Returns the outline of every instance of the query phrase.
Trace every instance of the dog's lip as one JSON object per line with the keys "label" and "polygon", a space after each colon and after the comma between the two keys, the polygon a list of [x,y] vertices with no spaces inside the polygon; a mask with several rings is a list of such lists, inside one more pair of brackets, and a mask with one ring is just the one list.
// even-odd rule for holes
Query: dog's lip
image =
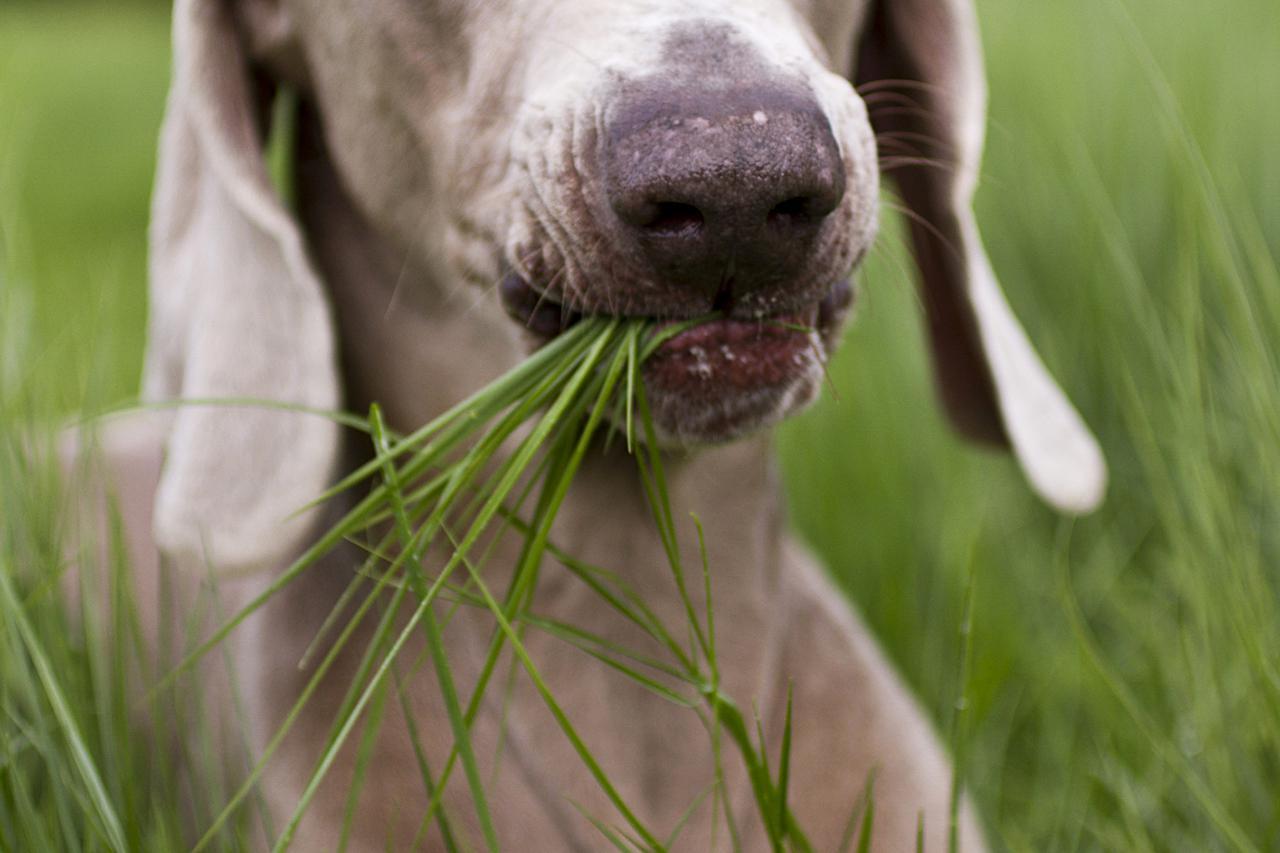
{"label": "dog's lip", "polygon": [[[842,278],[817,300],[801,308],[757,317],[739,317],[725,311],[721,316],[701,319],[665,340],[641,369],[658,429],[679,443],[722,442],[776,420],[779,414],[788,413],[797,400],[811,399],[815,374],[825,361],[837,330],[853,299],[851,280]],[[542,294],[523,279],[512,274],[499,286],[505,310],[531,333],[535,344],[545,343],[582,317]],[[658,330],[688,321],[684,318],[654,318]]]}
{"label": "dog's lip", "polygon": [[498,288],[501,303],[509,317],[537,337],[549,340],[565,330],[582,318],[583,314],[571,310],[535,288],[525,279],[517,273],[509,272],[502,278]]}
{"label": "dog's lip", "polygon": [[[664,342],[659,352],[673,352],[714,336],[736,345],[762,339],[766,330],[773,336],[784,332],[792,334],[827,333],[852,303],[853,291],[849,278],[842,278],[827,290],[820,299],[798,310],[747,317],[729,315],[704,321]],[[500,299],[506,313],[535,337],[545,342],[558,335],[583,318],[584,312],[569,308],[535,287],[518,273],[510,271],[499,283]],[[691,318],[636,314],[656,320],[660,329]]]}
{"label": "dog's lip", "polygon": [[676,334],[662,344],[644,367],[645,380],[650,386],[671,393],[707,394],[713,386],[717,394],[785,386],[807,370],[813,358],[823,360],[823,346],[815,328],[820,308],[816,304],[805,310],[754,321],[724,317],[699,323]]}
{"label": "dog's lip", "polygon": [[[726,316],[701,322],[673,336],[662,344],[656,355],[660,355],[710,343],[720,346],[740,346],[799,336],[807,338],[814,333],[826,335],[851,303],[853,294],[852,287],[848,279],[842,279],[830,288],[820,300],[800,310],[751,318]],[[660,321],[659,328],[668,327],[679,321]]]}

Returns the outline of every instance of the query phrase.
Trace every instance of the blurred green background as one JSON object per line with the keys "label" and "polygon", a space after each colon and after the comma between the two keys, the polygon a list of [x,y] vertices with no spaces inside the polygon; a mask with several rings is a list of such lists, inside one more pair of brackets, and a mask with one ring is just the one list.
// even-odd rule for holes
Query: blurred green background
{"label": "blurred green background", "polygon": [[[1018,850],[1280,850],[1280,273],[1280,10],[1274,0],[979,0],[991,85],[991,122],[978,215],[1007,293],[1048,363],[1099,435],[1112,467],[1112,489],[1105,509],[1086,519],[1064,521],[1034,502],[1011,461],[962,446],[945,428],[932,396],[911,285],[893,224],[862,277],[860,315],[831,371],[833,394],[780,435],[794,521],[856,601],[949,739],[998,846]],[[160,2],[5,0],[0,6],[0,404],[0,410],[50,418],[128,398],[136,391],[143,342],[147,201],[168,66],[166,9]],[[970,661],[962,662],[965,594],[972,600]]]}

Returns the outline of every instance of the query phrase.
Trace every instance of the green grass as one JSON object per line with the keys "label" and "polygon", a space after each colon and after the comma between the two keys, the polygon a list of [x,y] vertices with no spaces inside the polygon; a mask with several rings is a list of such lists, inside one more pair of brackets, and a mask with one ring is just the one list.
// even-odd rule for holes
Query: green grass
{"label": "green grass", "polygon": [[1280,110],[1268,93],[1280,90],[1280,21],[1269,3],[1098,2],[1037,4],[990,0],[982,4],[992,86],[992,122],[979,212],[991,253],[1012,301],[1055,372],[1099,434],[1113,470],[1109,501],[1097,515],[1075,522],[1059,520],[1029,499],[1010,461],[961,449],[942,424],[930,394],[910,292],[897,253],[882,253],[867,272],[864,310],[831,374],[841,396],[783,432],[794,521],[828,560],[942,724],[959,694],[956,646],[967,576],[976,575],[972,659],[966,686],[967,778],[997,836],[1014,849],[1208,850],[1280,846],[1280,359],[1279,193],[1273,144],[1280,136]]}
{"label": "green grass", "polygon": [[[1280,847],[1280,290],[1280,159],[1274,153],[1280,134],[1280,19],[1271,0],[1083,0],[1067,4],[980,0],[992,90],[992,122],[978,210],[991,254],[1013,303],[1054,371],[1098,433],[1114,471],[1107,505],[1092,518],[1066,522],[1034,503],[1009,460],[964,448],[946,431],[931,394],[913,294],[892,227],[863,276],[860,316],[831,370],[834,394],[780,434],[793,520],[849,591],[944,732],[955,731],[967,782],[997,841],[1014,850],[1271,850]],[[0,517],[0,610],[0,849],[40,849],[10,829],[31,802],[66,846],[103,849],[120,832],[132,849],[171,849],[182,829],[170,777],[123,722],[120,663],[102,648],[82,643],[47,583],[60,560],[53,483],[20,459],[17,428],[130,396],[140,361],[147,188],[164,89],[167,34],[155,5],[7,4],[0,8]],[[973,609],[969,645],[961,649],[967,601]]]}

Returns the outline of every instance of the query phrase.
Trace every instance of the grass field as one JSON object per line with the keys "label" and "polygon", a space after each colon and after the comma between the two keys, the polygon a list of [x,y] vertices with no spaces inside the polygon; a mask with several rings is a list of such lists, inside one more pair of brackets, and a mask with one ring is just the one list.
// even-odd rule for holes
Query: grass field
{"label": "grass field", "polygon": [[[1273,0],[1075,0],[1067,4],[980,0],[992,92],[992,115],[979,214],[996,270],[1046,360],[1097,432],[1113,469],[1109,501],[1097,515],[1070,522],[1035,504],[1010,460],[962,447],[945,429],[929,385],[914,299],[892,227],[864,275],[860,315],[831,371],[834,394],[780,434],[794,523],[827,561],[958,750],[958,760],[997,844],[1015,850],[1280,850],[1280,271],[1280,18]],[[167,70],[167,22],[156,3],[10,2],[0,11],[0,575],[48,559],[53,516],[15,517],[43,484],[24,475],[17,461],[17,429],[126,398],[136,390],[143,325],[146,201]],[[78,649],[46,588],[19,584],[0,601],[0,850],[21,849],[5,831],[24,802],[50,796],[88,763],[104,781],[100,797],[48,810],[52,822],[81,809],[124,814],[129,845],[166,849],[178,818],[153,813],[163,799],[129,803],[130,780],[146,765],[101,702],[102,650]],[[30,652],[32,636],[49,651],[47,676],[65,687],[65,712],[85,730],[85,748],[23,788],[24,751],[61,741],[57,713],[35,724],[13,685],[46,679]],[[967,593],[973,601],[967,666],[961,637]],[[29,614],[29,637],[12,616]]]}

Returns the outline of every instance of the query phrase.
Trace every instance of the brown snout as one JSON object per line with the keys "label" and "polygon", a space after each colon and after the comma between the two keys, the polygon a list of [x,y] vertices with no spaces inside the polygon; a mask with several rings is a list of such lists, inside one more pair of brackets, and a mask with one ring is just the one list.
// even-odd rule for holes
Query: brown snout
{"label": "brown snout", "polygon": [[687,80],[677,83],[653,82],[622,92],[609,111],[602,153],[606,196],[616,216],[620,241],[657,282],[705,297],[708,308],[728,311],[736,300],[749,296],[753,305],[768,304],[770,291],[794,283],[844,196],[846,179],[839,149],[825,112],[804,89],[782,83],[717,85],[701,88]]}

